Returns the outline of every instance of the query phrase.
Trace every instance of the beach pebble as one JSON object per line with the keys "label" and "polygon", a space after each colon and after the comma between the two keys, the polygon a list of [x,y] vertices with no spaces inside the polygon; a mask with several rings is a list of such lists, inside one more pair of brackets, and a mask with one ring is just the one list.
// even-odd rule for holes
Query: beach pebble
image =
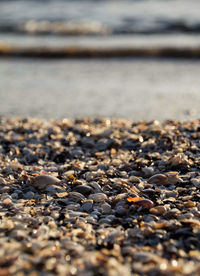
{"label": "beach pebble", "polygon": [[76,192],[69,192],[68,195],[68,197],[76,202],[79,202],[85,199],[85,196],[80,193]]}
{"label": "beach pebble", "polygon": [[120,216],[123,216],[127,214],[128,210],[126,209],[122,206],[117,206],[115,210],[116,214]]}
{"label": "beach pebble", "polygon": [[190,200],[188,200],[188,201],[184,203],[184,206],[187,208],[191,208],[196,206],[196,203]]}
{"label": "beach pebble", "polygon": [[12,203],[12,199],[8,197],[6,198],[5,198],[2,202],[4,206],[8,206]]}
{"label": "beach pebble", "polygon": [[150,167],[146,167],[142,169],[142,171],[145,175],[145,176],[149,177],[153,175],[154,171],[154,168]]}
{"label": "beach pebble", "polygon": [[91,202],[85,202],[82,206],[83,211],[88,212],[92,211],[93,207],[93,203]]}
{"label": "beach pebble", "polygon": [[128,180],[133,183],[140,183],[141,182],[140,178],[139,178],[135,176],[130,176]]}
{"label": "beach pebble", "polygon": [[39,175],[34,178],[33,177],[32,184],[34,187],[35,188],[39,190],[44,190],[48,187],[46,186],[58,184],[60,183],[60,180],[59,179],[55,177],[50,175],[45,175],[46,174],[42,175]]}
{"label": "beach pebble", "polygon": [[149,209],[153,207],[154,205],[154,203],[150,200],[146,199],[143,199],[139,200],[133,203],[134,204],[140,207],[141,205],[142,208],[146,208]]}
{"label": "beach pebble", "polygon": [[154,207],[149,210],[151,214],[158,215],[162,215],[166,212],[166,208],[163,206],[157,206],[155,207]]}
{"label": "beach pebble", "polygon": [[1,177],[0,178],[0,185],[5,185],[6,183],[5,179]]}
{"label": "beach pebble", "polygon": [[91,194],[89,197],[89,199],[93,200],[95,202],[99,202],[103,201],[107,199],[107,195],[102,193],[97,193],[95,194]]}
{"label": "beach pebble", "polygon": [[101,209],[104,214],[110,214],[112,211],[111,206],[107,203],[105,203],[101,205]]}
{"label": "beach pebble", "polygon": [[163,185],[163,184],[168,182],[168,177],[166,175],[162,174],[156,174],[149,178],[148,183],[153,184],[159,185]]}
{"label": "beach pebble", "polygon": [[77,192],[78,192],[84,195],[84,196],[88,196],[93,190],[92,187],[91,187],[87,185],[79,185],[75,187],[74,191]]}
{"label": "beach pebble", "polygon": [[26,193],[25,192],[24,197],[26,199],[33,199],[35,195],[32,191],[30,191]]}

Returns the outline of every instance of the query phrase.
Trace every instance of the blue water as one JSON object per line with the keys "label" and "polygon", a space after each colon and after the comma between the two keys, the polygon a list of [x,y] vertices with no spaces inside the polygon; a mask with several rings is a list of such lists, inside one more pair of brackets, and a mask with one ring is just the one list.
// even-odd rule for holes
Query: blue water
{"label": "blue water", "polygon": [[138,34],[143,33],[147,34],[180,33],[200,33],[200,0],[107,0],[55,0],[8,0],[6,1],[0,1],[0,32],[9,33],[42,34],[48,34],[46,33],[67,35],[71,34],[75,35],[86,34]]}

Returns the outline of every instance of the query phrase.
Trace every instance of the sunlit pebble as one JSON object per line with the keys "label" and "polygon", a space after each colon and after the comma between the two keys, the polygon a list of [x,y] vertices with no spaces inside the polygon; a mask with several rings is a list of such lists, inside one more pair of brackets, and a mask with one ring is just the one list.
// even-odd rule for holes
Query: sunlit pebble
{"label": "sunlit pebble", "polygon": [[165,213],[166,212],[166,208],[163,206],[157,206],[155,207],[150,209],[150,213],[157,215],[161,215]]}
{"label": "sunlit pebble", "polygon": [[1,176],[0,178],[0,184],[3,185],[1,184],[5,185],[6,183],[6,182]]}
{"label": "sunlit pebble", "polygon": [[32,181],[32,185],[37,189],[42,190],[46,188],[47,186],[51,185],[55,185],[60,183],[60,180],[57,178],[53,176],[49,175],[39,175],[35,177]]}
{"label": "sunlit pebble", "polygon": [[177,267],[178,266],[178,262],[176,260],[172,260],[171,264],[173,265],[171,266]]}
{"label": "sunlit pebble", "polygon": [[66,255],[65,259],[66,261],[70,261],[71,259],[70,255]]}
{"label": "sunlit pebble", "polygon": [[167,268],[167,264],[165,263],[161,263],[159,266],[160,270],[166,270]]}
{"label": "sunlit pebble", "polygon": [[12,202],[10,198],[5,198],[7,199],[4,199],[2,203],[3,203],[3,205],[7,206],[11,204]]}
{"label": "sunlit pebble", "polygon": [[77,272],[77,268],[73,267],[71,267],[70,271],[72,275],[75,275]]}

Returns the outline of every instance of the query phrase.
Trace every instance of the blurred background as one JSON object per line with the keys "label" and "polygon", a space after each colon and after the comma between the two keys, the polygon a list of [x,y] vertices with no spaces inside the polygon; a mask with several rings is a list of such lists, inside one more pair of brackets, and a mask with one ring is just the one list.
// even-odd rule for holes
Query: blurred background
{"label": "blurred background", "polygon": [[0,0],[0,116],[15,117],[61,118],[94,117],[121,117],[136,120],[172,119],[185,120],[199,118],[200,94],[200,0],[48,0]]}

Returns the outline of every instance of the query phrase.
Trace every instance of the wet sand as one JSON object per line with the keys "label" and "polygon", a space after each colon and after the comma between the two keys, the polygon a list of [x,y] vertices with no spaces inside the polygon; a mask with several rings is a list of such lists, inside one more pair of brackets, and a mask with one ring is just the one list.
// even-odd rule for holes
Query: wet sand
{"label": "wet sand", "polygon": [[199,81],[200,70],[199,61],[192,60],[154,59],[104,59],[82,60],[78,59],[70,60],[9,59],[0,59],[0,66],[1,83],[0,88],[0,114],[9,117],[13,117],[20,116],[24,117],[31,116],[41,118],[60,118],[67,117],[71,118],[88,116],[97,117],[118,117],[129,118],[134,120],[171,119],[184,120],[198,118],[200,105],[200,79]]}

